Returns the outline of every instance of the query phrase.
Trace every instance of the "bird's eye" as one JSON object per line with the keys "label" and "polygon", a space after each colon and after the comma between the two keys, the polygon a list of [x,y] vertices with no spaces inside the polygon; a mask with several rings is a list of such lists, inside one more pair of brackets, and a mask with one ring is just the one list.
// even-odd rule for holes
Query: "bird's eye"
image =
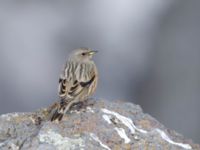
{"label": "bird's eye", "polygon": [[85,56],[86,54],[87,53],[82,53],[82,56]]}

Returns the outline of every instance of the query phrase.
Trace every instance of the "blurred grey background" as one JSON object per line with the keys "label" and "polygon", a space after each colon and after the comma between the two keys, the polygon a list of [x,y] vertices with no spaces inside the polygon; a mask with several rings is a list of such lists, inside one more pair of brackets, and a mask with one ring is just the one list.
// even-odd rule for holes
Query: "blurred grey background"
{"label": "blurred grey background", "polygon": [[120,100],[131,101],[142,106],[143,110],[156,118],[167,127],[175,130],[181,133],[197,142],[200,142],[200,108],[200,36],[200,1],[196,0],[128,0],[124,1],[106,0],[97,1],[89,0],[84,1],[44,0],[39,1],[29,0],[5,0],[0,2],[0,113],[32,111],[49,105],[57,99],[57,84],[60,71],[70,51],[75,48],[82,47],[89,47],[100,51],[95,58],[100,74],[100,81],[95,97],[111,100]]}

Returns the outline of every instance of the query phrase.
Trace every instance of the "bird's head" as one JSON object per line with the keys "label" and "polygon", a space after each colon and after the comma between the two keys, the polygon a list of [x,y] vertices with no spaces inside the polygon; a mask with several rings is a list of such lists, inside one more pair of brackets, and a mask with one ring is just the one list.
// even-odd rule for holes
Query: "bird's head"
{"label": "bird's head", "polygon": [[95,54],[98,52],[89,48],[78,48],[80,49],[76,49],[71,53],[70,58],[71,59],[78,61],[88,61],[92,59],[94,55]]}

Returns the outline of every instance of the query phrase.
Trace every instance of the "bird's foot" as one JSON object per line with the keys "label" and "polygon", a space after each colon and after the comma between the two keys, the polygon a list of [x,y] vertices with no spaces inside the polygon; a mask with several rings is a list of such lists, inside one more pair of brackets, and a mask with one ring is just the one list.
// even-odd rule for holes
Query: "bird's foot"
{"label": "bird's foot", "polygon": [[85,107],[85,102],[79,102],[73,105],[71,110],[75,110],[79,111],[87,107]]}

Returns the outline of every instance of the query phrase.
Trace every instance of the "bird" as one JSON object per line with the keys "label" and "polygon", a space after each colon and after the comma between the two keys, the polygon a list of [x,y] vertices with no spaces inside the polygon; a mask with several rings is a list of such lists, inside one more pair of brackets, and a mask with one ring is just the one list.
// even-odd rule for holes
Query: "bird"
{"label": "bird", "polygon": [[98,79],[98,71],[96,66],[93,60],[93,56],[98,52],[89,48],[79,48],[74,50],[73,50],[71,54],[69,56],[63,70],[62,71],[59,80],[58,90],[58,94],[60,99],[58,106],[54,112],[51,118],[51,121],[61,121],[65,113],[69,111],[71,107],[75,105],[76,104],[81,103],[87,101],[88,98],[93,95],[97,87]]}

